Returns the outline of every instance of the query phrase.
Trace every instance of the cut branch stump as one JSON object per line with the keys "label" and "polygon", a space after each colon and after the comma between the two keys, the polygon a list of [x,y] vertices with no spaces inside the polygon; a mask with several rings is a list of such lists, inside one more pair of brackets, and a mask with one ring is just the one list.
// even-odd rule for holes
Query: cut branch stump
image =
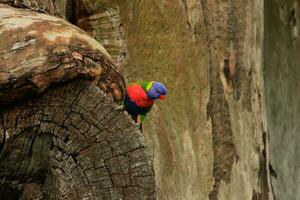
{"label": "cut branch stump", "polygon": [[28,10],[13,8],[7,5],[0,4],[0,112],[1,116],[0,131],[0,199],[105,199],[109,200],[118,199],[156,199],[155,182],[153,166],[151,158],[147,155],[142,135],[136,126],[125,112],[116,109],[124,94],[125,85],[122,76],[115,66],[111,58],[103,47],[81,30],[61,19]]}

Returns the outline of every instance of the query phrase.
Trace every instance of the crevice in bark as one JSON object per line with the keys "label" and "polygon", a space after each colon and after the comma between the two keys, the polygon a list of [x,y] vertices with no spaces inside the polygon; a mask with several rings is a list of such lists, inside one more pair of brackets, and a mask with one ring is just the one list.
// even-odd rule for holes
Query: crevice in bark
{"label": "crevice in bark", "polygon": [[[209,104],[210,102],[210,108],[209,115],[212,122],[212,131],[213,149],[214,155],[213,176],[215,180],[214,186],[209,196],[209,200],[217,200],[218,191],[221,181],[222,180],[229,184],[232,166],[237,160],[238,157],[236,151],[235,146],[233,142],[230,118],[227,103],[225,99],[224,92],[219,91],[221,90],[213,91],[211,89],[211,94]],[[215,84],[214,81],[210,84]],[[211,77],[212,80],[215,77]]]}
{"label": "crevice in bark", "polygon": [[224,59],[224,67],[223,72],[226,78],[227,82],[231,81],[230,73],[229,60],[230,59]]}
{"label": "crevice in bark", "polygon": [[269,196],[270,189],[269,186],[268,182],[269,176],[269,169],[268,171],[269,164],[267,161],[267,140],[267,134],[266,132],[262,130],[262,133],[263,147],[260,158],[260,167],[258,177],[259,175],[259,184],[258,184],[260,188],[260,196],[262,200],[266,199],[270,199]]}
{"label": "crevice in bark", "polygon": [[269,166],[270,176],[274,177],[276,179],[277,178],[277,174],[273,167],[271,163],[269,163]]}
{"label": "crevice in bark", "polygon": [[187,1],[185,0],[181,0],[181,1],[184,6],[185,13],[186,17],[186,22],[188,26],[191,31],[194,31],[189,19],[188,12],[188,8]]}
{"label": "crevice in bark", "polygon": [[67,2],[67,6],[66,11],[67,11],[66,15],[66,19],[71,23],[75,25],[77,24],[77,18],[76,14],[78,13],[76,13],[77,1],[75,0],[68,0]]}
{"label": "crevice in bark", "polygon": [[37,137],[35,133],[33,137],[31,140],[28,153],[27,157],[31,158],[32,156],[33,151],[32,153],[33,150],[33,146],[36,138]]}
{"label": "crevice in bark", "polygon": [[255,191],[253,191],[253,193],[252,200],[260,200],[265,200],[263,199],[262,198],[261,194]]}
{"label": "crevice in bark", "polygon": [[1,154],[1,153],[5,144],[6,138],[6,132],[5,134],[6,130],[2,127],[4,127],[3,124],[3,117],[1,113],[0,116],[0,129],[3,129],[1,130],[0,131],[0,140],[1,138],[0,147],[0,156]]}

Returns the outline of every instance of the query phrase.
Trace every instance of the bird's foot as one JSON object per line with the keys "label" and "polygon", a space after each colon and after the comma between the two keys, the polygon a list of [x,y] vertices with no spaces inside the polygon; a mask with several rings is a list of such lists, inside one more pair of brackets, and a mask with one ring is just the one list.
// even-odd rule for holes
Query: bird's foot
{"label": "bird's foot", "polygon": [[122,105],[120,105],[113,110],[117,111],[120,110],[124,110],[124,106]]}
{"label": "bird's foot", "polygon": [[139,127],[139,129],[142,133],[143,131],[142,122]]}
{"label": "bird's foot", "polygon": [[141,115],[138,115],[136,119],[136,123],[141,124],[142,122],[142,120]]}

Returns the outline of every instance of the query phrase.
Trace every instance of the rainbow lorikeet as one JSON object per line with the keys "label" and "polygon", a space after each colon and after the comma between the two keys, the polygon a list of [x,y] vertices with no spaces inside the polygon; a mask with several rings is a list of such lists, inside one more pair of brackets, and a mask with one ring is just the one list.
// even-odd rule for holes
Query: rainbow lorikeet
{"label": "rainbow lorikeet", "polygon": [[161,83],[156,81],[149,81],[151,82],[146,82],[132,83],[127,87],[126,92],[125,99],[124,97],[123,103],[124,109],[131,115],[133,119],[136,123],[140,124],[140,129],[142,128],[141,125],[146,115],[151,109],[156,99],[163,99],[166,97],[167,91],[166,87]]}

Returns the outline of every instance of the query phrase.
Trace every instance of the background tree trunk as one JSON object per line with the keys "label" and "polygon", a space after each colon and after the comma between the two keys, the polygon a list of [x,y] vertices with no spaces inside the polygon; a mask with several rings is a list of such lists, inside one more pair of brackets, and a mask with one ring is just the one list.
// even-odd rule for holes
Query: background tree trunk
{"label": "background tree trunk", "polygon": [[264,72],[266,96],[266,105],[268,128],[270,155],[271,180],[276,200],[287,199],[295,200],[300,199],[300,160],[299,162],[300,147],[299,143],[300,139],[300,110],[299,97],[298,93],[300,84],[300,74],[299,67],[300,59],[299,55],[300,47],[299,33],[300,19],[299,10],[300,2],[291,0],[285,1],[277,1],[265,0],[265,31],[264,50],[265,54],[264,59]]}
{"label": "background tree trunk", "polygon": [[156,199],[154,173],[151,158],[147,156],[142,136],[137,127],[126,113],[115,109],[123,96],[125,86],[123,78],[105,49],[83,31],[60,19],[26,9],[16,9],[6,5],[0,4],[0,58],[0,103],[1,109],[0,138],[0,199]]}

